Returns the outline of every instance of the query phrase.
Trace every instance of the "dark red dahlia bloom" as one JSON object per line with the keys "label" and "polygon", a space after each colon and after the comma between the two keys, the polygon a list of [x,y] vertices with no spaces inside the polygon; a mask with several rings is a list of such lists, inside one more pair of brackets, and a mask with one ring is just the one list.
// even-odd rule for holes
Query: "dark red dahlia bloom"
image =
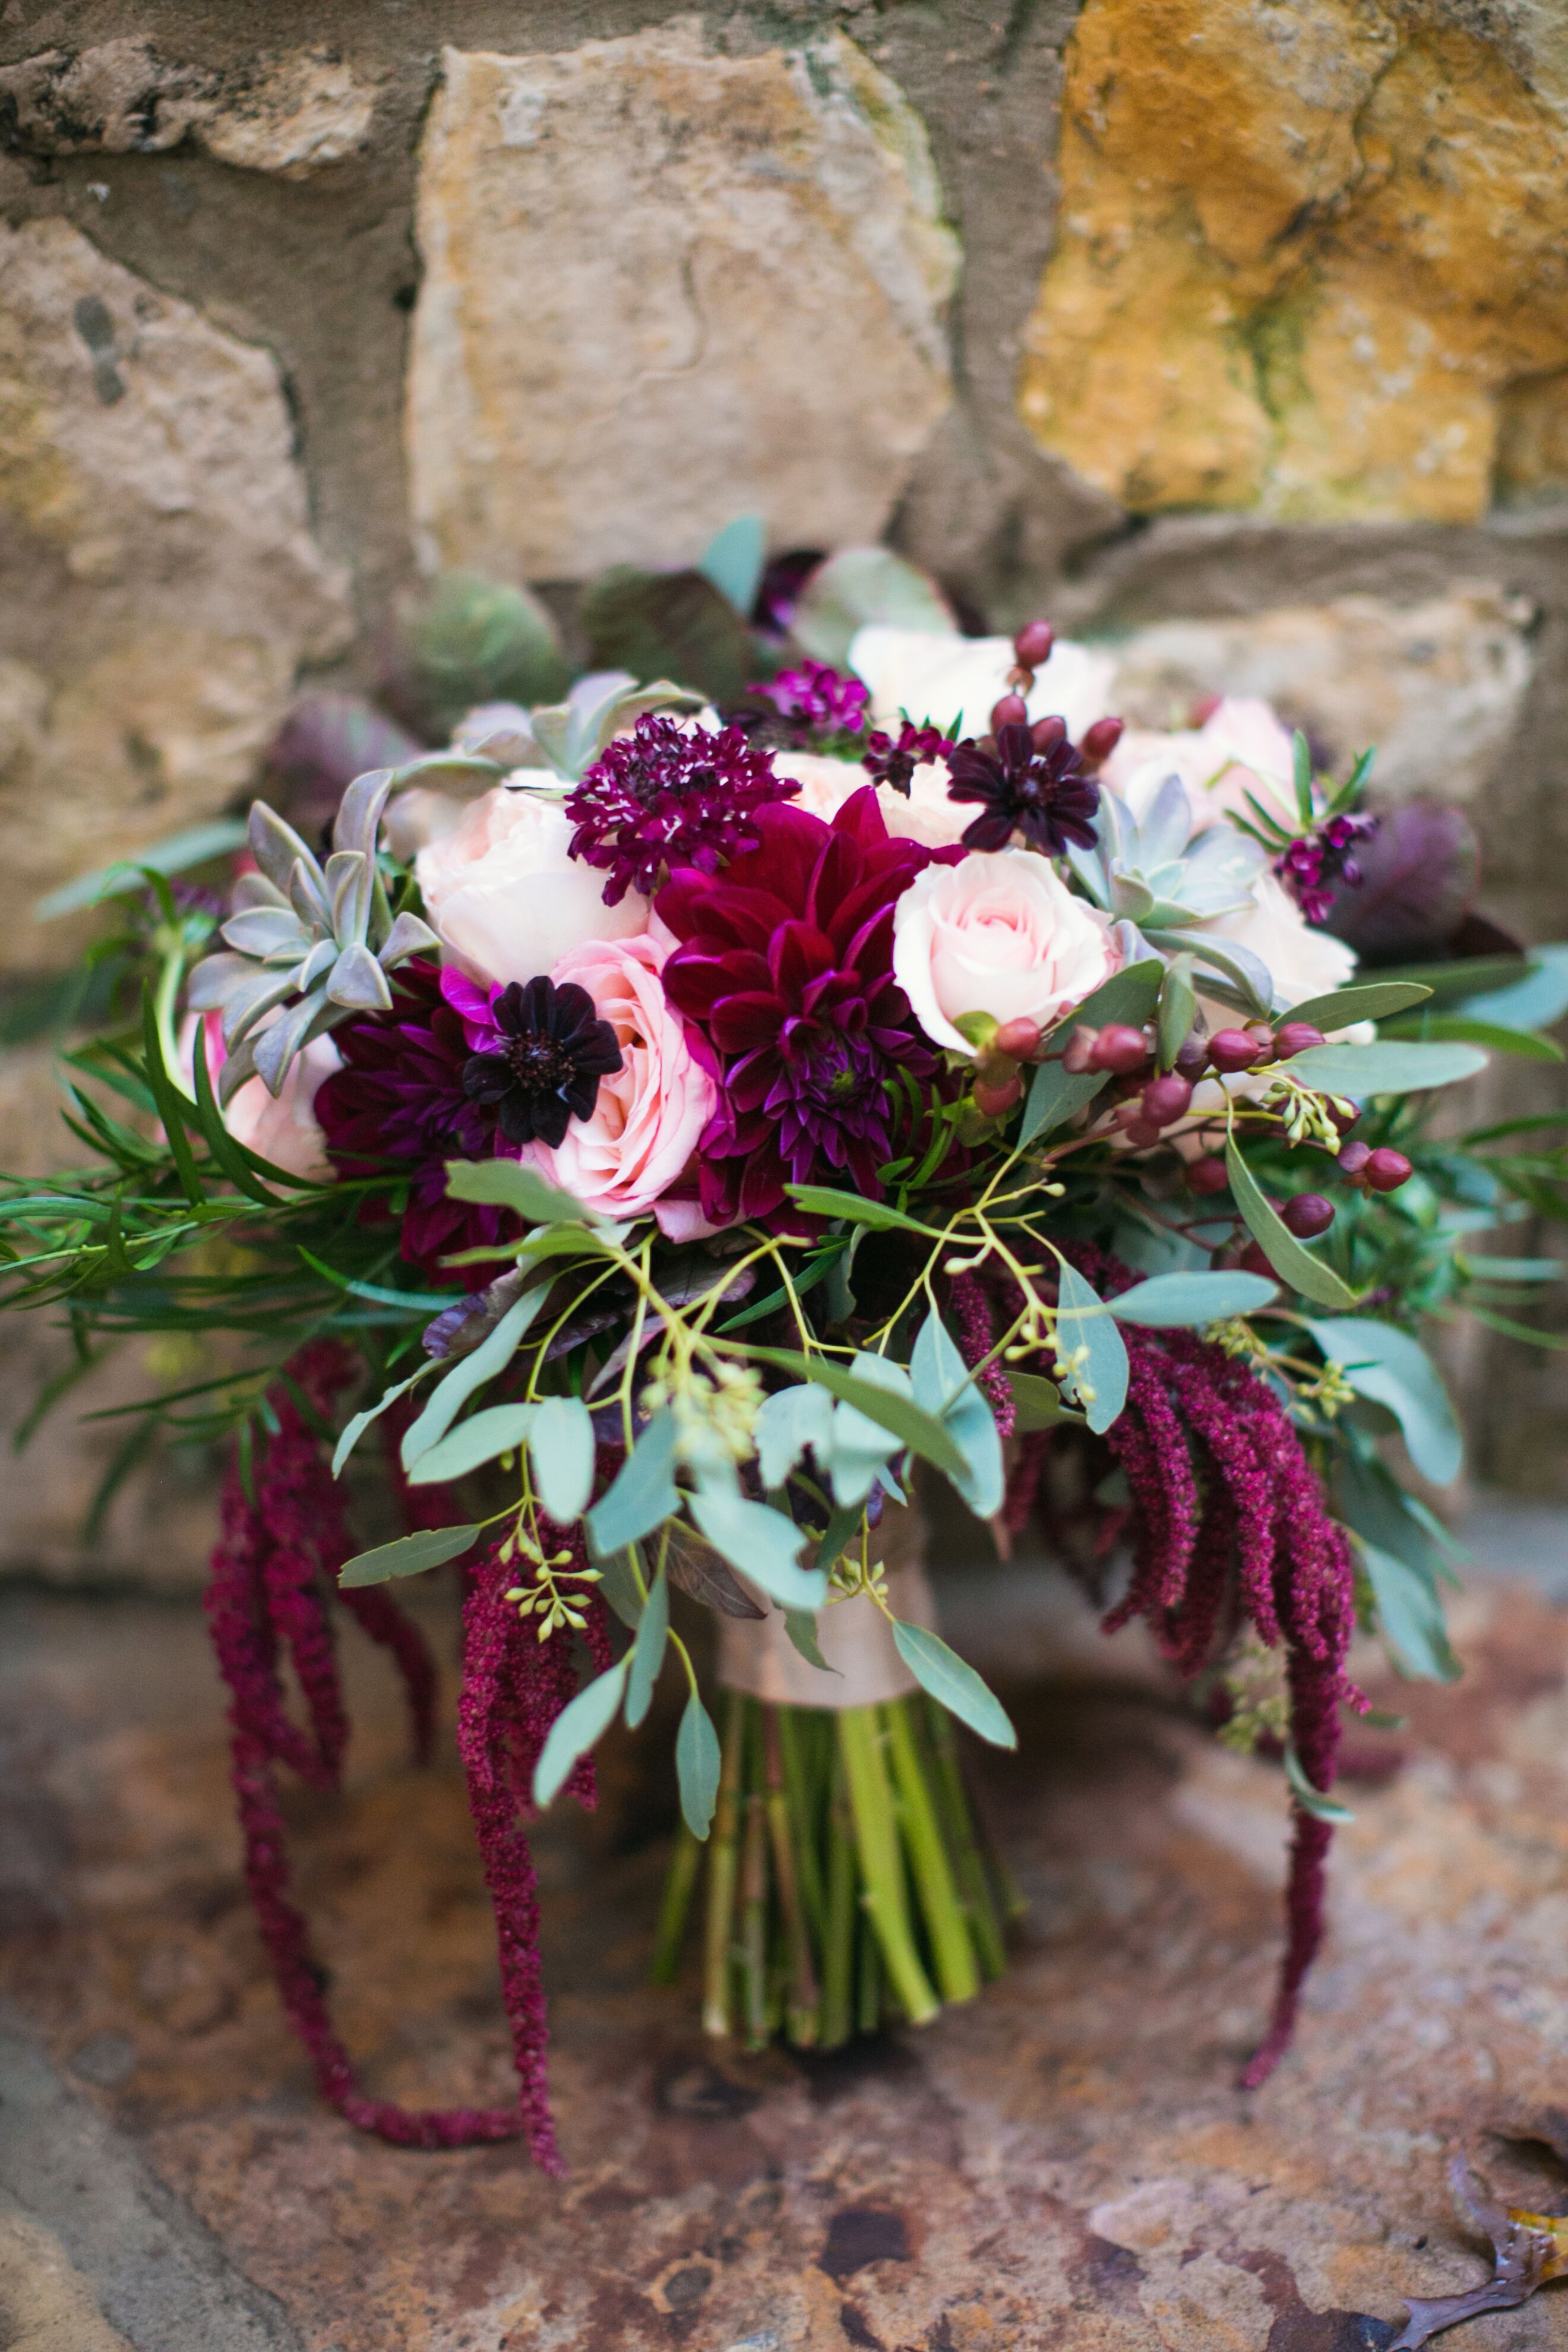
{"label": "dark red dahlia bloom", "polygon": [[958,863],[962,854],[889,837],[870,786],[852,794],[829,824],[794,808],[764,808],[756,817],[761,844],[713,879],[691,870],[677,874],[659,895],[656,910],[681,942],[663,969],[665,992],[710,1049],[721,1087],[721,1105],[698,1144],[702,1208],[714,1223],[770,1217],[784,1204],[788,1182],[848,1181],[864,1197],[880,1197],[876,1170],[891,1156],[889,1083],[901,1067],[919,1079],[933,1072],[935,1059],[915,1027],[908,1000],[891,979],[894,903],[929,863]]}
{"label": "dark red dahlia bloom", "polygon": [[858,733],[864,724],[869,689],[860,681],[826,665],[807,659],[798,668],[781,672],[771,682],[750,689],[771,703],[777,714],[800,734]]}
{"label": "dark red dahlia bloom", "polygon": [[916,766],[951,756],[956,746],[937,727],[929,725],[917,727],[905,719],[896,740],[880,730],[870,734],[861,763],[876,783],[886,783],[908,799]]}
{"label": "dark red dahlia bloom", "polygon": [[950,799],[984,803],[983,813],[968,825],[962,839],[967,848],[994,852],[1005,846],[1017,830],[1030,847],[1048,856],[1062,852],[1070,841],[1089,849],[1096,844],[1093,820],[1099,805],[1099,785],[1083,772],[1079,756],[1063,730],[1053,740],[1047,732],[1051,721],[1034,729],[1021,722],[999,728],[992,751],[973,740],[961,743],[950,761]]}
{"label": "dark red dahlia bloom", "polygon": [[614,739],[565,800],[565,811],[576,823],[569,854],[611,875],[603,895],[607,905],[617,904],[630,887],[651,895],[665,866],[689,866],[711,874],[721,861],[756,845],[755,813],[763,806],[797,795],[799,784],[774,775],[771,753],[752,748],[738,726],[716,731],[685,728],[668,717],[649,713],[638,718],[633,735]]}
{"label": "dark red dahlia bloom", "polygon": [[[392,981],[394,1002],[391,1013],[357,1016],[331,1033],[344,1065],[319,1087],[314,1106],[332,1163],[347,1176],[405,1174],[409,1181],[408,1204],[403,1218],[401,1255],[429,1275],[473,1287],[489,1280],[492,1268],[443,1269],[439,1258],[465,1248],[494,1244],[512,1221],[498,1209],[456,1202],[446,1195],[446,1163],[454,1158],[486,1159],[496,1151],[495,1111],[470,1099],[463,1087],[463,1069],[471,1054],[462,1019],[442,994],[440,971],[434,964],[414,958],[398,968]],[[383,1217],[386,1207],[372,1198],[364,1213]]]}

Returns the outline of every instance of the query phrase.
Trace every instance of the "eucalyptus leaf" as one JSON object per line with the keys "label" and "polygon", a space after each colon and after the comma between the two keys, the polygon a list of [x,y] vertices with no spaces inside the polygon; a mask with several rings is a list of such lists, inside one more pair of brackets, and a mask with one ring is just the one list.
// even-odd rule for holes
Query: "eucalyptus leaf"
{"label": "eucalyptus leaf", "polygon": [[[1081,1003],[1052,1035],[1053,1049],[1064,1045],[1078,1027],[1099,1028],[1116,1022],[1139,1026],[1153,1013],[1164,978],[1165,967],[1158,958],[1147,958],[1124,966]],[[1058,1127],[1086,1105],[1108,1082],[1108,1073],[1091,1071],[1075,1076],[1065,1071],[1058,1056],[1043,1062],[1037,1070],[1025,1108],[1017,1139],[1020,1150],[1038,1135]]]}
{"label": "eucalyptus leaf", "polygon": [[468,1549],[482,1530],[476,1524],[416,1532],[352,1558],[338,1573],[340,1587],[354,1588],[416,1574],[451,1560]]}
{"label": "eucalyptus leaf", "polygon": [[716,1484],[700,1488],[687,1499],[695,1524],[727,1560],[783,1607],[813,1609],[824,1605],[827,1583],[820,1570],[801,1569],[796,1561],[807,1540],[805,1532],[779,1512]]}
{"label": "eucalyptus leaf", "polygon": [[1042,1376],[1012,1370],[1007,1375],[1016,1407],[1015,1433],[1020,1435],[1058,1425],[1064,1420],[1078,1418],[1067,1413],[1062,1404],[1059,1391],[1054,1383]]}
{"label": "eucalyptus leaf", "polygon": [[1157,1016],[1158,1067],[1166,1072],[1173,1066],[1177,1053],[1192,1030],[1196,1013],[1196,997],[1192,978],[1192,957],[1183,954],[1172,960],[1160,992]]}
{"label": "eucalyptus leaf", "polygon": [[611,1723],[619,1706],[629,1667],[629,1653],[575,1696],[555,1719],[545,1740],[533,1774],[532,1795],[536,1807],[547,1807],[569,1777],[574,1765],[594,1745]]}
{"label": "eucalyptus leaf", "polygon": [[1317,1091],[1345,1095],[1360,1099],[1437,1087],[1469,1078],[1486,1066],[1487,1055],[1468,1043],[1427,1044],[1381,1040],[1365,1045],[1341,1044],[1312,1047],[1276,1066]]}
{"label": "eucalyptus leaf", "polygon": [[942,1238],[940,1230],[921,1223],[885,1202],[872,1201],[831,1187],[791,1184],[785,1188],[797,1205],[808,1213],[849,1221],[874,1230],[904,1230],[932,1238]]}
{"label": "eucalyptus leaf", "polygon": [[839,1670],[829,1666],[821,1651],[817,1633],[816,1613],[809,1611],[791,1609],[784,1612],[786,1634],[798,1654],[816,1668],[826,1673],[838,1675]]}
{"label": "eucalyptus leaf", "polygon": [[771,1491],[780,1487],[808,1447],[826,1448],[830,1439],[834,1407],[829,1392],[816,1384],[803,1382],[768,1396],[758,1413],[753,1433],[763,1486]]}
{"label": "eucalyptus leaf", "polygon": [[516,1160],[495,1159],[476,1161],[458,1160],[447,1163],[447,1194],[459,1201],[510,1209],[530,1224],[592,1224],[600,1221],[570,1194],[549,1183],[532,1169]]}
{"label": "eucalyptus leaf", "polygon": [[1357,1298],[1329,1265],[1312,1254],[1287,1228],[1268,1200],[1246,1163],[1232,1136],[1226,1139],[1226,1160],[1231,1192],[1247,1228],[1287,1286],[1315,1303],[1342,1310],[1353,1308]]}
{"label": "eucalyptus leaf", "polygon": [[743,617],[750,614],[754,605],[766,560],[766,530],[764,517],[756,511],[739,515],[719,531],[699,560],[698,570]]}
{"label": "eucalyptus leaf", "polygon": [[1283,1021],[1308,1024],[1327,1031],[1345,1028],[1363,1021],[1380,1021],[1407,1011],[1432,996],[1432,989],[1415,982],[1353,982],[1339,990],[1310,998],[1283,1014]]}
{"label": "eucalyptus leaf", "polygon": [[1440,1600],[1434,1581],[1410,1562],[1363,1538],[1359,1548],[1375,1601],[1379,1624],[1396,1667],[1412,1678],[1446,1682],[1457,1681],[1462,1670],[1450,1647]]}
{"label": "eucalyptus leaf", "polygon": [[[818,1461],[830,1474],[835,1503],[841,1507],[862,1506],[878,1478],[900,1447],[900,1441],[881,1423],[858,1412],[852,1403],[840,1401],[832,1407],[826,1444],[818,1449]],[[908,1398],[912,1391],[907,1369],[889,1359],[864,1352],[857,1355],[850,1368],[855,1377],[877,1388]],[[826,1402],[826,1391],[816,1391]]]}
{"label": "eucalyptus leaf", "polygon": [[853,638],[862,626],[872,624],[942,634],[957,631],[952,613],[931,577],[888,550],[879,547],[848,548],[830,555],[808,576],[789,623],[793,637],[811,657],[841,667],[847,665]]}
{"label": "eucalyptus leaf", "polygon": [[1455,1008],[1461,1013],[1514,1029],[1539,1030],[1553,1025],[1568,1009],[1568,945],[1532,946],[1530,970],[1503,987],[1466,998]]}
{"label": "eucalyptus leaf", "polygon": [[529,1434],[529,1450],[535,1484],[546,1515],[560,1527],[572,1526],[586,1508],[592,1492],[595,1455],[595,1439],[592,1418],[586,1406],[576,1397],[562,1396],[544,1399],[536,1407]]}
{"label": "eucalyptus leaf", "polygon": [[1266,1277],[1238,1270],[1170,1273],[1154,1276],[1108,1301],[1110,1314],[1117,1319],[1152,1327],[1198,1327],[1257,1310],[1277,1297],[1278,1286]]}
{"label": "eucalyptus leaf", "polygon": [[1308,1778],[1294,1747],[1287,1744],[1284,1756],[1286,1777],[1293,1797],[1300,1810],[1331,1825],[1341,1826],[1353,1822],[1355,1816],[1352,1811],[1317,1789]]}
{"label": "eucalyptus leaf", "polygon": [[759,1360],[769,1362],[818,1383],[886,1429],[952,1479],[963,1473],[965,1459],[948,1430],[896,1390],[878,1388],[819,1354],[808,1357],[795,1350],[755,1347],[748,1352]]}
{"label": "eucalyptus leaf", "polygon": [[671,1412],[666,1406],[651,1418],[605,1496],[588,1512],[584,1525],[595,1558],[604,1558],[647,1536],[679,1509],[679,1496],[673,1480],[676,1430]]}
{"label": "eucalyptus leaf", "polygon": [[1524,1028],[1510,1026],[1468,1015],[1441,1013],[1406,1024],[1400,1022],[1388,1033],[1392,1037],[1418,1036],[1425,1041],[1440,1042],[1459,1041],[1521,1059],[1560,1064],[1565,1059],[1563,1048],[1552,1039]]}
{"label": "eucalyptus leaf", "polygon": [[625,1718],[629,1727],[636,1728],[646,1717],[665,1652],[668,1629],[668,1586],[662,1572],[654,1578],[638,1622],[630,1657],[626,1694]]}
{"label": "eucalyptus leaf", "polygon": [[895,1620],[892,1629],[895,1646],[907,1667],[928,1694],[990,1744],[1005,1748],[1016,1748],[1017,1736],[1004,1708],[979,1675],[933,1632],[911,1623]]}
{"label": "eucalyptus leaf", "polygon": [[423,1454],[444,1436],[469,1396],[501,1371],[509,1363],[543,1304],[545,1291],[541,1287],[526,1294],[512,1305],[480,1346],[458,1360],[438,1381],[421,1413],[404,1434],[400,1453],[404,1469],[411,1471]]}
{"label": "eucalyptus leaf", "polygon": [[365,1430],[402,1396],[408,1392],[433,1367],[428,1361],[408,1378],[384,1391],[374,1404],[365,1407],[351,1418],[338,1439],[331,1461],[331,1475],[335,1480],[339,1475]]}
{"label": "eucalyptus leaf", "polygon": [[911,1351],[910,1374],[916,1402],[951,1430],[964,1454],[964,1473],[951,1481],[977,1517],[990,1518],[1001,1507],[1005,1484],[1001,1442],[991,1408],[939,1317],[932,1310],[921,1325]]}
{"label": "eucalyptus leaf", "polygon": [[1361,1317],[1309,1320],[1308,1327],[1325,1358],[1339,1363],[1355,1392],[1387,1407],[1397,1418],[1411,1459],[1421,1475],[1438,1486],[1456,1478],[1463,1464],[1463,1437],[1436,1366],[1415,1337],[1390,1324]]}
{"label": "eucalyptus leaf", "polygon": [[644,1604],[638,1579],[633,1570],[634,1547],[606,1555],[602,1567],[598,1590],[616,1616],[634,1633],[641,1621]]}
{"label": "eucalyptus leaf", "polygon": [[[1089,1429],[1099,1433],[1110,1427],[1122,1412],[1130,1373],[1126,1348],[1119,1330],[1096,1292],[1078,1270],[1064,1261],[1060,1265],[1057,1326],[1058,1365],[1063,1383],[1082,1405]],[[1080,1348],[1087,1350],[1087,1363],[1069,1373],[1062,1368],[1062,1357],[1073,1357]]]}
{"label": "eucalyptus leaf", "polygon": [[411,1486],[442,1483],[465,1475],[484,1464],[515,1449],[525,1439],[538,1408],[531,1403],[500,1405],[483,1410],[458,1424],[443,1439],[422,1454],[407,1475]]}
{"label": "eucalyptus leaf", "polygon": [[688,1827],[699,1841],[707,1839],[716,1804],[721,1769],[721,1752],[716,1731],[699,1696],[693,1691],[689,1698],[677,1736],[676,1760],[682,1814]]}

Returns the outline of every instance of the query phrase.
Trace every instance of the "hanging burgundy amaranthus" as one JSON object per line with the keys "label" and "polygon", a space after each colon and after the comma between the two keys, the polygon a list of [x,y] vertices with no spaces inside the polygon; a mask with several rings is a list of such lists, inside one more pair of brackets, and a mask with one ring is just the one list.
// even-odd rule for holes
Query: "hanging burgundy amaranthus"
{"label": "hanging burgundy amaranthus", "polygon": [[[1133,1575],[1126,1594],[1105,1621],[1108,1633],[1141,1615],[1184,1676],[1194,1675],[1243,1620],[1266,1645],[1285,1648],[1292,1745],[1308,1783],[1326,1795],[1335,1777],[1342,1702],[1365,1705],[1345,1677],[1344,1662],[1354,1626],[1353,1569],[1348,1540],[1325,1508],[1322,1492],[1283,1403],[1245,1362],[1188,1331],[1123,1326],[1130,1367],[1127,1406],[1104,1437],[1130,1487]],[[1270,2027],[1242,2077],[1247,2088],[1263,2083],[1290,2043],[1302,1985],[1321,1940],[1330,1822],[1297,1803],[1286,1896],[1287,1940]],[[1016,1535],[1031,1515],[1051,1432],[1025,1437],[1009,1484],[1005,1518]],[[1114,1296],[1137,1277],[1097,1250],[1071,1253],[1103,1297]],[[968,1360],[977,1362],[991,1341],[975,1328],[971,1302],[963,1333]]]}
{"label": "hanging burgundy amaranthus", "polygon": [[[544,1643],[503,1598],[516,1573],[492,1552],[467,1575],[458,1737],[487,1886],[496,1913],[503,1992],[520,2088],[515,2104],[494,2109],[412,2110],[364,2095],[331,2020],[305,1918],[292,1903],[275,1766],[286,1763],[317,1789],[338,1785],[347,1735],[330,1611],[335,1595],[370,1637],[389,1648],[404,1674],[417,1758],[428,1756],[434,1725],[435,1668],[422,1633],[378,1588],[339,1590],[336,1573],[356,1549],[317,1433],[356,1366],[340,1342],[316,1341],[295,1356],[268,1398],[278,1426],[247,1481],[237,1459],[227,1472],[205,1605],[220,1671],[228,1688],[233,1781],[244,1840],[247,1880],[285,2010],[310,2056],[321,2091],[350,2122],[398,2145],[441,2149],[522,2135],[543,2168],[561,2169],[544,2086],[546,2026],[539,1958],[537,1888],[524,1828],[533,1769],[550,1727],[576,1687],[567,1641],[558,1635]],[[286,1647],[305,1704],[310,1731],[290,1720],[279,1672]],[[601,1668],[610,1661],[602,1602],[588,1603],[588,1647]],[[592,1763],[584,1759],[567,1784],[586,1806],[595,1801]],[[431,1489],[418,1489],[415,1517],[425,1517]]]}

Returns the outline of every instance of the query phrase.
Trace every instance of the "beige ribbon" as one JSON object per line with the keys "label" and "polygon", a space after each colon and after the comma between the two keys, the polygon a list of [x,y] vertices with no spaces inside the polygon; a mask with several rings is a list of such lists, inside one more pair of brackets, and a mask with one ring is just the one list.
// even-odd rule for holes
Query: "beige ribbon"
{"label": "beige ribbon", "polygon": [[[769,1614],[760,1620],[721,1618],[718,1676],[721,1685],[768,1703],[840,1710],[883,1703],[905,1696],[919,1686],[897,1652],[887,1618],[866,1596],[829,1603],[815,1614],[818,1649],[831,1671],[824,1673],[801,1655],[789,1638],[784,1615],[748,1583],[747,1589]],[[935,1609],[924,1566],[925,1528],[918,1508],[887,1505],[869,1548],[885,1569],[889,1606],[894,1616],[935,1632]]]}

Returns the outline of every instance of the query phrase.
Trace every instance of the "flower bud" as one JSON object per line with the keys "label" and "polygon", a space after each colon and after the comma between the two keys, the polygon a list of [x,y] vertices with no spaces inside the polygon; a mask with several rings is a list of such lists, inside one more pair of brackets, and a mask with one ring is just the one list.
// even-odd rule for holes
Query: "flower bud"
{"label": "flower bud", "polygon": [[1055,641],[1054,630],[1049,623],[1042,619],[1036,619],[1021,627],[1014,638],[1014,652],[1020,666],[1032,670],[1041,667],[1048,659]]}
{"label": "flower bud", "polygon": [[1139,1150],[1150,1150],[1161,1141],[1161,1128],[1154,1122],[1140,1118],[1130,1124],[1123,1131],[1129,1145]]}
{"label": "flower bud", "polygon": [[1241,1254],[1239,1264],[1241,1269],[1275,1280],[1279,1278],[1265,1252],[1259,1244],[1254,1241]]}
{"label": "flower bud", "polygon": [[1092,1051],[1090,1065],[1092,1068],[1120,1075],[1131,1075],[1142,1068],[1149,1057],[1149,1048],[1142,1031],[1128,1024],[1112,1023],[1100,1031]]}
{"label": "flower bud", "polygon": [[1096,767],[1110,756],[1124,731],[1124,720],[1116,717],[1106,717],[1093,723],[1086,731],[1078,748],[1084,763]]}
{"label": "flower bud", "polygon": [[1259,1045],[1257,1039],[1245,1031],[1232,1028],[1215,1033],[1208,1041],[1208,1060],[1215,1070],[1227,1075],[1255,1066],[1259,1059]]}
{"label": "flower bud", "polygon": [[1312,1238],[1326,1231],[1334,1220],[1334,1205],[1323,1195],[1307,1192],[1297,1195],[1287,1201],[1280,1212],[1282,1221],[1292,1234],[1304,1240]]}
{"label": "flower bud", "polygon": [[1405,1184],[1414,1172],[1412,1163],[1405,1154],[1387,1147],[1380,1147],[1370,1151],[1363,1171],[1363,1181],[1370,1189],[1380,1193],[1392,1192]]}
{"label": "flower bud", "polygon": [[1051,715],[1036,721],[1031,731],[1036,752],[1046,753],[1065,740],[1067,730],[1065,721],[1060,716]]}
{"label": "flower bud", "polygon": [[1024,1015],[1004,1023],[995,1030],[990,1041],[991,1050],[1021,1062],[1032,1060],[1038,1051],[1041,1041],[1041,1032],[1037,1024]]}
{"label": "flower bud", "polygon": [[1156,1078],[1144,1087],[1140,1098],[1144,1117],[1158,1128],[1168,1127],[1184,1117],[1190,1108],[1193,1088],[1189,1081],[1179,1074],[1172,1073]]}
{"label": "flower bud", "polygon": [[991,709],[990,725],[994,733],[997,733],[1005,726],[1028,724],[1028,716],[1026,705],[1022,696],[1016,693],[1008,693],[1000,698]]}
{"label": "flower bud", "polygon": [[976,1082],[972,1092],[976,1109],[986,1118],[1000,1118],[1016,1106],[1022,1095],[1022,1082],[1016,1073],[1011,1077],[998,1083],[983,1079]]}
{"label": "flower bud", "polygon": [[1213,1197],[1228,1188],[1228,1175],[1225,1160],[1219,1157],[1208,1156],[1190,1163],[1186,1171],[1187,1181],[1191,1190],[1204,1197]]}
{"label": "flower bud", "polygon": [[1094,1057],[1098,1042],[1098,1032],[1084,1026],[1079,1026],[1072,1031],[1061,1056],[1063,1070],[1069,1075],[1081,1075],[1097,1066]]}
{"label": "flower bud", "polygon": [[1205,1068],[1208,1059],[1208,1042],[1194,1030],[1184,1040],[1175,1055],[1173,1066],[1177,1072],[1191,1080],[1195,1080]]}
{"label": "flower bud", "polygon": [[1281,1060],[1326,1043],[1323,1034],[1310,1023],[1288,1022],[1273,1032],[1273,1042],[1278,1055]]}
{"label": "flower bud", "polygon": [[1343,1174],[1353,1181],[1362,1176],[1372,1156],[1372,1149],[1363,1140],[1353,1139],[1342,1147],[1337,1156],[1337,1165]]}

